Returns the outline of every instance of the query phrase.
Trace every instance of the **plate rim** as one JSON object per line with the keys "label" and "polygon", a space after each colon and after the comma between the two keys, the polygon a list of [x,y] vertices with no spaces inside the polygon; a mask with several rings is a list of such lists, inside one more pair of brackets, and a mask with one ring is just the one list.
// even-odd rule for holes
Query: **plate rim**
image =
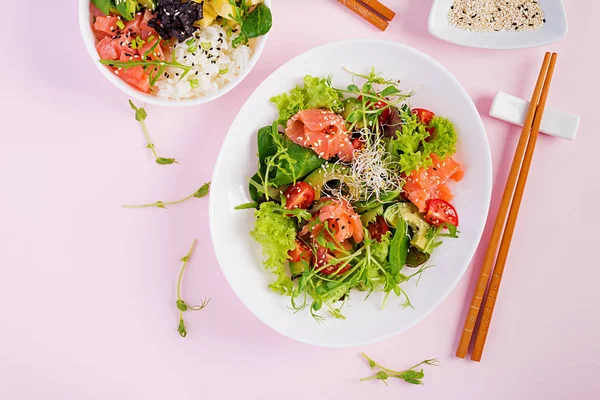
{"label": "plate rim", "polygon": [[454,81],[468,100],[468,104],[478,117],[476,123],[483,134],[484,140],[484,155],[486,170],[486,184],[482,191],[485,198],[485,217],[477,229],[477,239],[468,255],[467,260],[457,275],[438,299],[428,307],[422,309],[421,315],[399,330],[390,333],[375,335],[367,340],[356,341],[352,344],[342,344],[338,345],[313,342],[296,337],[292,337],[256,314],[251,307],[239,295],[232,284],[232,274],[227,272],[222,265],[223,256],[218,250],[215,228],[215,213],[216,201],[214,196],[209,196],[209,208],[208,212],[210,233],[213,248],[217,262],[231,290],[249,312],[260,321],[276,332],[292,340],[310,345],[327,348],[351,348],[380,342],[403,333],[420,322],[434,311],[449,295],[463,278],[472,261],[481,241],[489,213],[492,189],[493,177],[491,152],[485,128],[481,116],[469,94],[457,78],[442,64],[427,54],[410,46],[397,42],[379,39],[362,38],[360,39],[349,39],[329,42],[309,49],[293,57],[271,72],[255,89],[240,108],[236,116],[232,121],[222,144],[213,168],[212,185],[214,185],[215,179],[221,170],[226,144],[234,139],[230,128],[236,124],[241,112],[252,99],[255,93],[261,89],[266,84],[270,77],[297,59],[305,56],[309,53],[327,48],[345,44],[362,44],[375,42],[397,47],[418,54],[437,66]]}

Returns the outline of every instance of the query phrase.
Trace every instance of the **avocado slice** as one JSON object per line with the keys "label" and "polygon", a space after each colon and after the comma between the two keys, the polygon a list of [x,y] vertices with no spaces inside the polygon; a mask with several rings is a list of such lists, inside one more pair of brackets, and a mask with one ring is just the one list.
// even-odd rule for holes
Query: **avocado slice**
{"label": "avocado slice", "polygon": [[326,163],[309,174],[304,180],[304,182],[310,185],[315,191],[315,200],[319,200],[321,197],[321,192],[323,187],[328,181],[337,180],[343,181],[348,180],[350,169],[348,166],[341,164],[334,164]]}
{"label": "avocado slice", "polygon": [[425,221],[421,216],[416,206],[411,203],[405,202],[399,202],[389,207],[384,214],[384,218],[390,227],[396,228],[399,224],[401,218],[412,228],[413,234],[410,244],[421,251],[426,252],[428,243],[427,233],[431,225]]}
{"label": "avocado slice", "polygon": [[354,126],[358,129],[362,129],[364,126],[363,115],[361,110],[362,104],[357,98],[351,97],[343,101],[343,110],[341,114],[344,119],[351,124],[355,124]]}
{"label": "avocado slice", "polygon": [[309,265],[304,261],[300,260],[302,261],[294,262],[290,261],[289,264],[290,273],[293,280],[301,276],[303,273],[307,268],[305,268]]}

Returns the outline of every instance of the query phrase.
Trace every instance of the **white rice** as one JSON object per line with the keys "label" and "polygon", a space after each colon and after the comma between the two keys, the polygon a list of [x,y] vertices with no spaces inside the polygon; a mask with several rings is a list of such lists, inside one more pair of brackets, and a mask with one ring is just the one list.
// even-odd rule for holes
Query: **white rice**
{"label": "white rice", "polygon": [[[197,30],[191,38],[175,45],[172,54],[179,63],[192,67],[188,74],[181,79],[183,73],[181,69],[170,67],[165,70],[168,77],[163,74],[156,83],[158,96],[167,99],[185,99],[202,96],[215,92],[237,77],[247,66],[252,55],[252,49],[245,45],[241,45],[234,49],[231,42],[238,35],[232,34],[228,39],[226,31],[219,24],[215,23],[209,27]],[[207,43],[211,43],[209,50],[204,50],[202,46],[209,47]],[[189,52],[193,48],[195,52]]]}

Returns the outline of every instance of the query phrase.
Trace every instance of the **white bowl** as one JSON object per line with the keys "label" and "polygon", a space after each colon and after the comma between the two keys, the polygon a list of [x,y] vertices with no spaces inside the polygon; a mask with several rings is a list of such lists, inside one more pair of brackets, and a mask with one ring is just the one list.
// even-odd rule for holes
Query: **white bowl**
{"label": "white bowl", "polygon": [[567,35],[567,18],[562,0],[538,0],[544,12],[546,21],[541,28],[533,31],[497,32],[472,32],[452,26],[448,20],[448,13],[454,0],[435,0],[430,11],[428,26],[429,32],[434,36],[446,41],[465,46],[471,47],[495,49],[513,49],[543,46],[560,40]]}
{"label": "white bowl", "polygon": [[[179,100],[174,100],[164,99],[157,96],[144,93],[134,88],[123,81],[107,67],[99,63],[99,56],[95,47],[97,40],[91,28],[92,18],[89,9],[90,0],[79,0],[79,20],[80,28],[84,43],[92,60],[104,77],[124,93],[133,98],[142,102],[157,105],[178,107],[181,106],[190,106],[207,103],[220,97],[227,93],[238,85],[248,74],[253,68],[261,55],[267,39],[268,34],[257,38],[255,42],[252,56],[246,69],[244,70],[233,80],[214,93],[205,96]],[[265,5],[269,7],[272,12],[272,0],[264,0]]]}
{"label": "white bowl", "polygon": [[[267,78],[248,99],[231,125],[216,163],[212,183],[209,210],[212,240],[218,261],[231,287],[248,309],[267,325],[288,337],[310,344],[332,347],[350,347],[378,341],[399,333],[418,322],[434,309],[452,290],[464,273],[476,249],[485,224],[491,193],[491,158],[487,139],[481,119],[473,103],[460,83],[440,64],[425,54],[401,44],[386,41],[362,39],[331,43],[308,51],[286,63]],[[459,214],[461,238],[449,239],[437,249],[430,262],[437,266],[426,271],[417,288],[413,281],[402,286],[410,294],[414,309],[402,309],[394,295],[389,299],[385,310],[380,309],[382,297],[380,293],[375,293],[364,303],[364,294],[354,292],[345,310],[346,320],[338,320],[331,317],[321,324],[316,323],[306,310],[295,314],[288,308],[290,299],[272,292],[267,285],[274,279],[263,267],[260,247],[249,234],[254,224],[253,212],[249,210],[234,211],[234,206],[249,202],[248,179],[257,169],[257,130],[276,119],[278,113],[268,99],[301,83],[304,75],[325,76],[332,74],[335,87],[346,87],[351,81],[351,76],[343,70],[345,66],[356,72],[367,73],[372,65],[387,78],[402,80],[404,87],[418,89],[411,103],[415,106],[425,107],[454,121],[460,135],[457,159],[464,163],[466,169],[465,178],[452,188],[456,195],[454,202]]]}

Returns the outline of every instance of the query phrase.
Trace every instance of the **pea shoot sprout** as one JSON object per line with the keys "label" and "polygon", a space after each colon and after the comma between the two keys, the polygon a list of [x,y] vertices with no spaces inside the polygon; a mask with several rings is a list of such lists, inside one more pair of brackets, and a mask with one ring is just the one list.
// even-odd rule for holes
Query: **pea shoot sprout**
{"label": "pea shoot sprout", "polygon": [[398,371],[387,368],[379,364],[364,353],[360,354],[366,359],[373,370],[377,371],[374,375],[360,379],[361,382],[376,379],[380,380],[387,385],[387,378],[397,378],[403,380],[408,383],[419,385],[423,384],[422,379],[425,375],[423,369],[417,370],[415,369],[423,365],[439,366],[439,362],[438,358],[428,359],[421,362],[404,371]]}
{"label": "pea shoot sprout", "polygon": [[128,208],[144,208],[155,207],[165,209],[167,205],[173,205],[182,203],[192,198],[202,198],[209,194],[210,182],[203,185],[195,192],[181,199],[173,201],[158,201],[154,203],[137,205],[124,205],[121,207]]}
{"label": "pea shoot sprout", "polygon": [[177,282],[176,290],[177,298],[176,302],[176,306],[179,311],[179,320],[178,331],[181,337],[187,337],[187,331],[183,317],[183,313],[187,311],[199,311],[205,308],[210,302],[210,298],[206,299],[205,297],[201,302],[200,305],[190,306],[182,299],[181,292],[181,285],[185,270],[190,259],[192,254],[198,240],[194,239],[190,248],[188,252],[185,256],[181,258],[182,265],[179,274]]}
{"label": "pea shoot sprout", "polygon": [[147,119],[147,113],[144,107],[138,107],[129,99],[129,104],[135,112],[135,119],[141,124],[142,131],[147,142],[146,147],[150,149],[154,157],[156,163],[160,165],[167,165],[175,163],[179,163],[173,158],[168,158],[160,157],[155,150],[155,146],[150,137],[145,122],[146,117]]}

